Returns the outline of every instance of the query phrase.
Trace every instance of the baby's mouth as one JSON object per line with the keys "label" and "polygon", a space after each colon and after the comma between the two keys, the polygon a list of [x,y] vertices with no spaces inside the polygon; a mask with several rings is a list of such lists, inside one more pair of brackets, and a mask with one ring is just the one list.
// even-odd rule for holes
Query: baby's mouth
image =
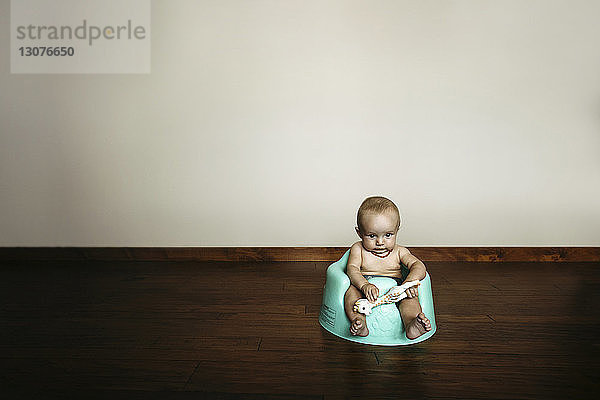
{"label": "baby's mouth", "polygon": [[381,257],[384,256],[386,256],[391,252],[387,249],[375,249],[372,251],[370,251],[374,254]]}

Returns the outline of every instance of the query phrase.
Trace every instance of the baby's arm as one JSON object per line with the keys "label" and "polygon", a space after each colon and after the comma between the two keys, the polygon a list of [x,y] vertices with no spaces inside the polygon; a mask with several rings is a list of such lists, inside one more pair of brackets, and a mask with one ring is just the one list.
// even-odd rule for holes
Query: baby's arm
{"label": "baby's arm", "polygon": [[370,301],[375,301],[379,294],[378,288],[374,285],[370,284],[360,271],[362,263],[362,256],[361,243],[357,241],[351,248],[347,265],[347,273],[353,286],[360,290]]}
{"label": "baby's arm", "polygon": [[[409,250],[401,246],[398,252],[399,261],[403,264],[409,269],[409,273],[404,281],[407,282],[417,280],[423,280],[426,275],[426,268],[423,262],[418,259],[418,258],[411,254]],[[418,290],[416,286],[409,288],[406,292],[408,298],[418,297]]]}

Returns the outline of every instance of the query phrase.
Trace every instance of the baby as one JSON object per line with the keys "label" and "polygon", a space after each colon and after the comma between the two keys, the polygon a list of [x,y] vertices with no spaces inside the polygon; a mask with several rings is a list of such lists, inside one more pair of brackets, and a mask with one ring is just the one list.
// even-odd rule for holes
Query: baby
{"label": "baby", "polygon": [[[358,211],[356,232],[362,240],[352,245],[347,265],[347,274],[350,278],[351,284],[345,295],[344,302],[346,313],[351,322],[350,331],[352,335],[365,336],[369,334],[365,315],[354,311],[354,304],[359,299],[365,297],[371,302],[375,301],[379,295],[379,289],[374,285],[369,283],[366,279],[375,276],[382,276],[394,278],[399,286],[403,281],[422,280],[426,275],[425,265],[405,248],[396,244],[396,237],[400,224],[400,217],[398,209],[392,201],[384,197],[369,197],[363,201]],[[401,315],[407,338],[414,339],[431,330],[431,323],[422,311],[418,298],[418,286],[408,288],[406,298],[397,303]],[[403,277],[401,268],[402,264],[408,268],[408,274]]]}

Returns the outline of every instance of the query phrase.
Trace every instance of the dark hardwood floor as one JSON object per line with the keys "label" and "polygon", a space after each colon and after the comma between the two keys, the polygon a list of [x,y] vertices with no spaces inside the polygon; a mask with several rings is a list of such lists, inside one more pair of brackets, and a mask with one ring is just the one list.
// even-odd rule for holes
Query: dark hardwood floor
{"label": "dark hardwood floor", "polygon": [[430,340],[412,346],[386,347],[358,345],[335,337],[319,327],[318,318],[327,262],[171,262],[100,261],[4,262],[0,268],[0,383],[2,398],[47,398],[56,396],[80,398],[154,398],[158,399],[239,398],[265,399],[290,398],[473,398],[582,398],[600,390],[600,263],[521,263],[427,262],[431,274],[438,330]]}

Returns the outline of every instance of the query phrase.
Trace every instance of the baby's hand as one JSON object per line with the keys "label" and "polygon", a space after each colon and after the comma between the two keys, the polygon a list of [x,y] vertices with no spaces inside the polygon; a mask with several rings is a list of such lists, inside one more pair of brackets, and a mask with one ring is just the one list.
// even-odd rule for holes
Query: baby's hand
{"label": "baby's hand", "polygon": [[405,293],[407,294],[407,298],[417,298],[418,296],[418,286],[415,286],[408,288]]}
{"label": "baby's hand", "polygon": [[369,302],[374,303],[376,299],[377,299],[379,295],[379,292],[378,287],[372,284],[368,283],[364,285],[361,289]]}

